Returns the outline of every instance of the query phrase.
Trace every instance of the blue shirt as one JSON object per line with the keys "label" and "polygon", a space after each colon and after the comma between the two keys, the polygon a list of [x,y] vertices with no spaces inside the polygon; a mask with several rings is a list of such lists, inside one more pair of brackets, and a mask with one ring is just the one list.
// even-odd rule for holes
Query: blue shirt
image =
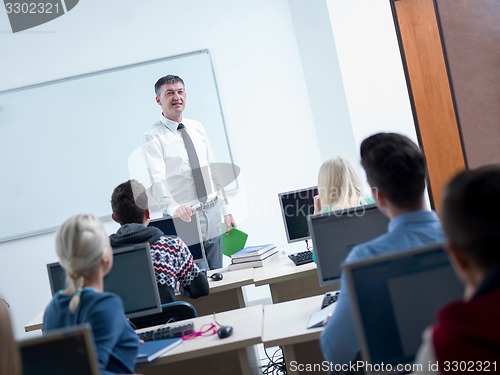
{"label": "blue shirt", "polygon": [[139,338],[125,318],[122,301],[117,295],[107,292],[100,293],[91,288],[83,288],[80,301],[75,313],[70,313],[69,306],[72,295],[65,295],[60,292],[55,295],[44,312],[44,331],[48,331],[86,323],[91,325],[101,374],[134,373],[134,369],[139,347]]}
{"label": "blue shirt", "polygon": [[[363,244],[355,246],[346,258],[346,263],[351,263],[374,256],[391,253],[444,241],[444,237],[439,219],[434,211],[412,211],[398,216],[389,222],[387,233]],[[347,287],[344,274],[341,275],[341,291],[338,297],[335,312],[329,320],[320,337],[320,344],[323,355],[326,360],[334,364],[345,364],[354,359],[360,350],[348,295]]]}

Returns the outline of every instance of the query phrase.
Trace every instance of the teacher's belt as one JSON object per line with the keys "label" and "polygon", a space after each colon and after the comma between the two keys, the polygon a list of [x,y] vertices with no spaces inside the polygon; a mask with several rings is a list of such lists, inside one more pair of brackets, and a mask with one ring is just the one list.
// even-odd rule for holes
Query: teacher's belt
{"label": "teacher's belt", "polygon": [[205,211],[205,212],[209,209],[215,206],[218,202],[218,196],[217,196],[211,200],[206,202],[207,203],[200,203],[200,206],[196,208],[196,211]]}

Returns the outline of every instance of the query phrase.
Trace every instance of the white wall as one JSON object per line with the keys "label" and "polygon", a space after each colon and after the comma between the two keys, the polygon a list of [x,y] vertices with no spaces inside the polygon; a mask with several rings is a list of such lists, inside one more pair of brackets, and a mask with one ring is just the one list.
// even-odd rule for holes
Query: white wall
{"label": "white wall", "polygon": [[337,47],[341,73],[343,80],[354,135],[358,149],[361,142],[367,135],[382,131],[394,131],[404,134],[417,143],[417,139],[395,29],[390,7],[390,0],[326,0],[328,7],[333,33]]}
{"label": "white wall", "polygon": [[289,0],[296,37],[304,69],[304,75],[306,79],[320,151],[322,161],[340,155],[350,160],[361,173],[361,169],[357,162],[358,158],[358,151],[356,147],[344,85],[339,62],[339,56],[343,51],[337,50],[326,1]]}
{"label": "white wall", "polygon": [[[405,135],[418,144],[398,43],[389,0],[326,0],[330,16],[332,30],[337,48],[341,75],[343,80],[357,151],[364,137],[379,132],[397,132]],[[425,197],[427,207],[431,207],[427,191]]]}
{"label": "white wall", "polygon": [[[241,167],[240,191],[230,198],[239,227],[249,233],[249,244],[271,242],[285,246],[286,240],[277,197],[277,193],[315,184],[317,171],[321,162],[330,151],[328,142],[324,142],[324,134],[334,134],[346,153],[356,156],[358,144],[365,135],[380,129],[402,130],[408,134],[407,95],[401,79],[402,69],[395,53],[397,46],[394,36],[381,31],[394,28],[386,0],[328,0],[332,30],[338,54],[329,47],[329,59],[338,59],[340,69],[325,73],[329,84],[343,84],[345,89],[344,113],[328,110],[312,100],[323,95],[342,99],[342,90],[320,86],[321,74],[313,69],[328,69],[328,64],[317,65],[317,60],[306,57],[300,47],[315,37],[314,33],[328,31],[324,1],[320,0],[307,12],[300,13],[311,0],[262,0],[244,1],[222,0],[187,0],[183,1],[153,0],[138,2],[127,0],[87,0],[81,2],[65,16],[26,32],[11,34],[5,13],[0,12],[0,90],[36,83],[209,47],[212,53],[235,162]],[[54,261],[53,234],[0,244],[0,291],[11,304],[17,336],[23,336],[23,326],[44,308],[50,297],[45,264]],[[344,127],[341,133],[323,129],[320,122],[333,123],[340,116],[352,123],[352,130]],[[316,16],[322,19],[322,27],[307,29],[307,23]],[[36,114],[29,113],[30,103],[26,103],[27,120],[36,121]],[[362,18],[358,11],[360,6],[371,6]],[[304,244],[295,244],[290,248],[303,250]],[[106,223],[110,233],[117,228],[111,223]],[[324,34],[321,40],[325,43],[333,37]],[[11,155],[2,155],[2,160],[13,160]],[[125,82],[116,90],[128,90]],[[377,51],[370,50],[370,43],[375,43]],[[3,213],[4,220],[8,220],[8,213]],[[371,52],[363,55],[364,48]],[[9,199],[0,194],[0,199]],[[317,132],[322,140],[318,142]]]}

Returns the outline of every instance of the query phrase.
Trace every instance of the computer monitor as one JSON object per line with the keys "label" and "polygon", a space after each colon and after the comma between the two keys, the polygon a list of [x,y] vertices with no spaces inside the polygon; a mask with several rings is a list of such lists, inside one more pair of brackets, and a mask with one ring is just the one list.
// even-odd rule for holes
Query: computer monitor
{"label": "computer monitor", "polygon": [[307,222],[307,216],[314,213],[314,196],[318,194],[317,186],[312,186],[314,187],[305,188],[293,191],[285,192],[278,194],[283,219],[288,243],[290,243],[307,240],[311,238]]}
{"label": "computer monitor", "polygon": [[37,375],[41,374],[62,375],[100,375],[98,367],[93,338],[91,329],[89,324],[84,325],[74,326],[59,330],[54,330],[37,337],[23,340],[18,342],[18,346],[20,351],[23,375]]}
{"label": "computer monitor", "polygon": [[[363,360],[371,364],[379,364],[383,362],[386,370],[390,370],[389,365],[412,363],[421,344],[422,334],[425,328],[434,322],[438,310],[447,303],[462,298],[464,289],[454,272],[441,243],[429,246],[380,256],[345,265],[344,270],[349,291],[349,297],[357,330]],[[381,374],[380,368],[373,368],[373,372]]]}
{"label": "computer monitor", "polygon": [[311,234],[319,281],[321,286],[333,285],[339,282],[341,274],[341,264],[345,259],[350,251],[355,245],[366,242],[382,234],[387,232],[389,219],[379,211],[376,205],[366,205],[339,211],[325,213],[308,217],[308,223]]}
{"label": "computer monitor", "polygon": [[151,220],[148,226],[153,226],[161,230],[166,235],[172,235],[180,237],[188,247],[193,257],[195,263],[199,263],[206,260],[205,251],[202,238],[201,229],[198,212],[194,212],[191,222],[186,222],[177,217],[167,217]]}
{"label": "computer monitor", "polygon": [[[146,243],[118,248],[113,250],[113,266],[111,270],[104,278],[104,290],[110,292],[117,294],[123,301],[125,313],[128,318],[132,318],[150,315],[162,311],[160,299],[148,243]],[[60,290],[65,289],[66,285],[66,278],[65,271],[59,263],[55,262],[47,265],[48,272],[51,289],[53,295]]]}

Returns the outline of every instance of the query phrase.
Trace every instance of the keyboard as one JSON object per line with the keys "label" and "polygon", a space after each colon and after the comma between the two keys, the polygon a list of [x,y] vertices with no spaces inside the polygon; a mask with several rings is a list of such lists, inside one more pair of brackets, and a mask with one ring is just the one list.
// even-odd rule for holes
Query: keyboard
{"label": "keyboard", "polygon": [[331,291],[333,292],[328,292],[324,295],[321,306],[321,309],[323,309],[336,301],[338,297],[339,291]]}
{"label": "keyboard", "polygon": [[297,266],[313,262],[312,256],[312,252],[308,250],[305,251],[287,255],[293,262],[296,266]]}
{"label": "keyboard", "polygon": [[188,323],[182,324],[174,326],[162,327],[155,329],[138,333],[139,338],[146,342],[147,341],[159,340],[163,339],[170,338],[182,337],[182,333],[187,334],[194,333],[194,325],[193,321]]}

